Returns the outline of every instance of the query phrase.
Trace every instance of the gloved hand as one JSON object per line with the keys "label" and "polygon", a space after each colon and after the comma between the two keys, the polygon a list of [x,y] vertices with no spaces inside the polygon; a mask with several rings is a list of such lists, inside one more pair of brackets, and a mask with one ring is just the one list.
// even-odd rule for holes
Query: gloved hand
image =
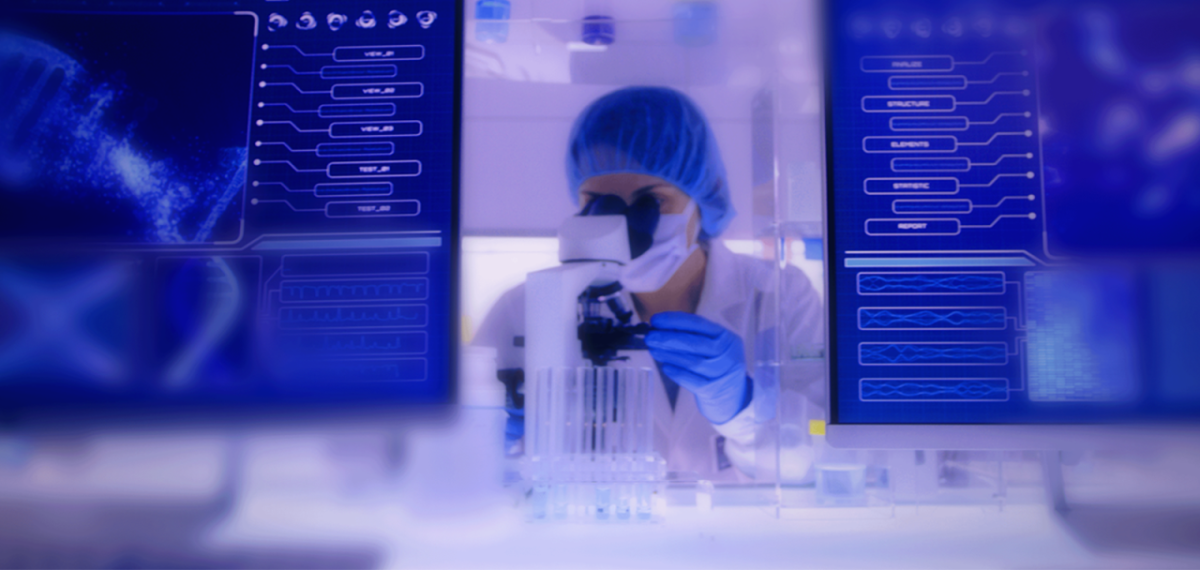
{"label": "gloved hand", "polygon": [[751,397],[742,340],[737,334],[711,321],[693,314],[681,312],[666,312],[655,315],[651,320],[651,332],[646,335],[645,342],[651,355],[661,366],[662,372],[694,394],[699,410],[705,418],[717,425],[728,422],[749,404]]}
{"label": "gloved hand", "polygon": [[505,385],[506,399],[505,409],[507,413],[505,432],[505,446],[506,453],[512,450],[513,446],[523,438],[525,429],[524,395],[522,390],[524,379],[524,371],[520,368],[497,369],[497,378]]}
{"label": "gloved hand", "polygon": [[525,412],[522,408],[506,407],[505,410],[507,414],[505,429],[505,446],[507,450],[524,436],[525,418]]}

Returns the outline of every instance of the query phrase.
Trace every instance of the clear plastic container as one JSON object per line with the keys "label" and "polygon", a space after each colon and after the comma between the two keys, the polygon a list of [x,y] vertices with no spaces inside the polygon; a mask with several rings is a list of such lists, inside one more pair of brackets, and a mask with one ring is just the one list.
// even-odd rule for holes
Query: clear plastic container
{"label": "clear plastic container", "polygon": [[660,518],[655,497],[662,496],[666,473],[664,460],[653,448],[653,375],[649,369],[597,367],[540,369],[526,390],[526,451],[523,473],[530,491],[529,516],[531,520],[581,520],[601,522],[627,522],[648,521]]}
{"label": "clear plastic container", "polygon": [[475,7],[475,34],[477,41],[496,44],[506,42],[509,34],[509,23],[511,8],[509,0],[477,0]]}

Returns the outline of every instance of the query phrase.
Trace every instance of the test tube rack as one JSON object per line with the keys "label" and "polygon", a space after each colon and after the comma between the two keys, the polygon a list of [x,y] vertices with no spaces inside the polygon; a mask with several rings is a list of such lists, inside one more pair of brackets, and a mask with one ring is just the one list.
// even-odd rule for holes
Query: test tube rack
{"label": "test tube rack", "polygon": [[526,387],[526,453],[523,463],[523,475],[527,485],[528,517],[534,521],[647,522],[661,520],[666,474],[665,460],[654,450],[653,375],[648,368],[586,367],[539,369],[532,384]]}

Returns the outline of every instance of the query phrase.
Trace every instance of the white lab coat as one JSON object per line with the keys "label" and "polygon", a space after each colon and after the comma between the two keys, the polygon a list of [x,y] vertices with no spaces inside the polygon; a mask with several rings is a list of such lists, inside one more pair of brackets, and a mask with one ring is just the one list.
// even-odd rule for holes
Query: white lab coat
{"label": "white lab coat", "polygon": [[[775,329],[782,326],[783,356],[791,355],[791,347],[821,345],[824,337],[822,303],[806,276],[797,268],[788,265],[777,275],[769,261],[734,254],[720,241],[707,244],[708,258],[704,284],[696,313],[739,334],[743,340],[748,374],[755,379],[754,402],[731,421],[715,426],[700,414],[693,396],[685,388],[681,388],[673,411],[655,365],[647,351],[630,351],[627,366],[652,368],[655,375],[655,446],[667,461],[667,470],[720,482],[746,482],[754,479],[756,433],[760,423],[774,416],[778,379],[761,378],[779,369],[754,364],[776,360]],[[497,368],[524,368],[524,349],[514,346],[513,337],[524,336],[525,296],[523,284],[505,293],[490,310],[471,344],[497,348]],[[820,378],[789,379],[790,385],[819,383]],[[783,311],[776,311],[776,285],[781,286],[779,298]]]}

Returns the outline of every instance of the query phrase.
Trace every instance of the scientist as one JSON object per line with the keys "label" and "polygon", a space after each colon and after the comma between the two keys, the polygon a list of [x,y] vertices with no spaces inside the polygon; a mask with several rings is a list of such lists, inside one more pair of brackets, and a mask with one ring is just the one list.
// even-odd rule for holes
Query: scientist
{"label": "scientist", "polygon": [[[644,338],[649,351],[631,351],[628,366],[646,366],[659,372],[655,400],[655,444],[671,471],[694,473],[703,480],[745,481],[754,479],[757,420],[771,419],[778,378],[764,378],[776,372],[766,366],[755,380],[754,362],[775,359],[774,345],[782,341],[785,356],[791,346],[819,346],[823,338],[821,301],[805,275],[793,266],[784,267],[781,280],[769,261],[734,254],[717,239],[735,216],[723,163],[714,137],[701,111],[685,95],[667,88],[630,87],[605,95],[587,107],[574,123],[567,153],[567,170],[571,195],[586,216],[599,201],[612,205],[614,195],[630,210],[655,206],[660,213],[650,241],[622,271],[620,280],[636,311],[635,322],[649,322],[653,330]],[[482,323],[473,344],[497,348],[497,367],[510,378],[523,366],[524,352],[512,340],[524,334],[524,286],[519,286],[504,294]],[[519,438],[523,430],[519,413],[514,410],[508,435]]]}

